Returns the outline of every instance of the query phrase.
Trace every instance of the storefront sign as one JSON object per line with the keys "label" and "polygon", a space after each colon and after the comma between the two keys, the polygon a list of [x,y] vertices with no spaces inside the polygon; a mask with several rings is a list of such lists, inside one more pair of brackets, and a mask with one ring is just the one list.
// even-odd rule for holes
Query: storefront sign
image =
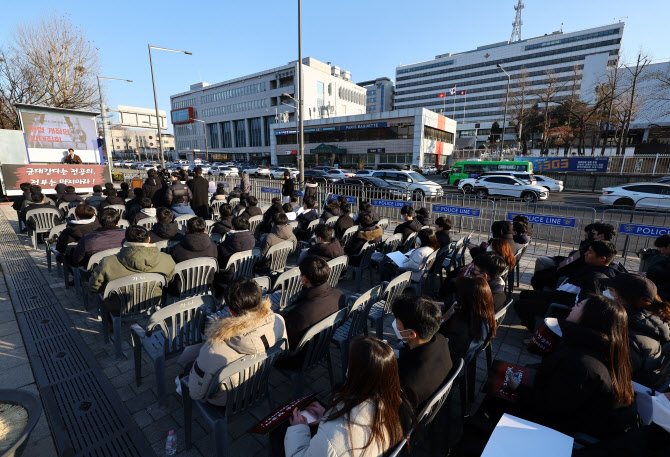
{"label": "storefront sign", "polygon": [[4,164],[2,168],[5,186],[8,195],[21,195],[20,184],[24,182],[28,182],[33,185],[40,185],[45,193],[52,193],[55,186],[60,183],[73,186],[80,192],[91,192],[94,185],[98,184],[102,185],[107,181],[105,177],[107,168],[103,165],[72,165],[62,164],[40,165],[26,165]]}
{"label": "storefront sign", "polygon": [[515,216],[520,215],[527,217],[530,224],[535,224],[562,227],[576,228],[576,218],[567,218],[558,216],[544,215],[507,212],[507,220],[512,221]]}
{"label": "storefront sign", "polygon": [[480,209],[467,208],[463,207],[441,205],[433,204],[433,212],[444,213],[454,215],[474,217],[479,217],[481,213]]}
{"label": "storefront sign", "polygon": [[369,153],[385,153],[385,148],[371,148],[367,149],[368,154]]}
{"label": "storefront sign", "polygon": [[387,127],[387,122],[378,122],[376,123],[369,123],[359,124],[347,125],[339,126],[339,130],[343,131],[352,130],[362,129],[375,128],[380,128]]}
{"label": "storefront sign", "polygon": [[527,161],[533,163],[533,172],[550,171],[564,171],[587,172],[606,172],[608,167],[609,157],[591,158],[584,157],[578,158],[564,158],[516,157],[514,161]]}
{"label": "storefront sign", "polygon": [[401,208],[406,205],[412,206],[411,202],[403,201],[390,200],[372,199],[370,203],[374,206],[381,207],[397,208]]}
{"label": "storefront sign", "polygon": [[262,192],[274,194],[280,194],[280,189],[266,187],[262,187],[260,188],[261,192]]}
{"label": "storefront sign", "polygon": [[620,234],[633,235],[637,236],[652,237],[656,238],[662,235],[670,234],[670,228],[666,227],[641,225],[624,224],[620,224],[619,230]]}

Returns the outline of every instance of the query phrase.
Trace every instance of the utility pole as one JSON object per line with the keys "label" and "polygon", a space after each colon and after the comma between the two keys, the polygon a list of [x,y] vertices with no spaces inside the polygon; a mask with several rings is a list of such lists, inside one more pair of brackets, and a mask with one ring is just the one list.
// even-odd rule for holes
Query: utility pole
{"label": "utility pole", "polygon": [[303,92],[302,58],[302,45],[301,22],[301,0],[298,0],[298,113],[298,137],[299,143],[298,145],[300,157],[299,170],[299,180],[301,189],[304,185],[304,163],[305,165],[304,148],[303,107],[304,107]]}

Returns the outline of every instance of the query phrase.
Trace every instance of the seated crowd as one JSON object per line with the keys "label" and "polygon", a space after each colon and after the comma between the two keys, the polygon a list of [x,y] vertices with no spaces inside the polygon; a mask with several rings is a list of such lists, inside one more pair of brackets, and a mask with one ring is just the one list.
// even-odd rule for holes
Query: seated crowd
{"label": "seated crowd", "polygon": [[[347,296],[328,282],[331,272],[328,261],[348,255],[348,265],[357,267],[365,245],[381,250],[384,230],[370,201],[360,201],[358,213],[352,216],[352,208],[345,198],[326,201],[320,214],[314,194],[299,200],[288,195],[288,204],[275,197],[267,210],[262,211],[257,198],[236,189],[228,195],[221,184],[212,196],[205,195],[204,206],[211,205],[214,218],[209,232],[206,217],[212,213],[208,207],[203,210],[201,171],[186,183],[180,173],[173,173],[170,183],[164,183],[152,172],[142,187],[134,189],[125,202],[114,188],[95,186],[93,194],[84,201],[68,187],[59,188],[56,201],[44,197],[39,186],[20,186],[25,192],[13,205],[24,222],[27,210],[78,202],[72,219],[60,234],[54,248],[60,261],[72,268],[89,268],[90,257],[107,249],[120,249],[116,254],[105,257],[90,271],[89,292],[100,293],[110,281],[136,273],[162,273],[169,282],[166,290],[156,289],[157,296],[166,293],[178,297],[183,292],[174,268],[181,262],[201,258],[217,259],[218,271],[206,279],[217,299],[222,300],[231,316],[212,319],[206,328],[204,342],[187,348],[179,359],[180,377],[188,376],[189,393],[193,399],[226,406],[226,390],[207,396],[210,383],[221,368],[249,354],[260,354],[285,339],[290,351],[296,351],[308,329],[348,306]],[[401,221],[392,232],[401,236],[400,248],[414,235],[415,241],[403,256],[383,256],[379,264],[381,280],[391,281],[403,272],[411,272],[409,286],[391,303],[392,327],[398,342],[396,350],[378,338],[362,336],[352,341],[344,383],[334,390],[326,406],[316,402],[305,407],[316,420],[310,422],[295,409],[288,422],[270,436],[274,454],[287,456],[380,456],[392,450],[417,424],[419,411],[449,378],[459,360],[483,350],[497,334],[496,316],[512,300],[508,279],[534,236],[528,218],[517,216],[512,221],[493,221],[490,239],[480,244],[465,244],[460,261],[455,255],[441,259],[436,269],[448,274],[434,291],[420,288],[424,273],[431,268],[439,252],[452,253],[452,220],[437,216],[434,221],[426,208],[415,209],[409,204],[399,210]],[[563,335],[554,351],[545,355],[536,367],[534,383],[522,385],[514,378],[509,379],[509,389],[519,398],[514,403],[488,395],[476,413],[495,425],[504,412],[546,425],[571,435],[583,431],[603,441],[594,446],[605,446],[611,439],[632,436],[642,428],[637,413],[632,380],[656,389],[657,386],[667,388],[668,366],[670,366],[670,234],[654,240],[656,249],[650,252],[646,272],[630,273],[616,260],[615,228],[605,223],[589,224],[578,250],[565,257],[538,257],[530,290],[521,290],[513,307],[530,338],[549,314],[557,318]],[[233,255],[258,248],[262,260],[254,266],[256,274],[272,276],[268,254],[272,247],[288,241],[300,274],[301,290],[285,310],[274,312],[269,298],[253,278],[237,277],[230,261]],[[299,370],[305,353],[290,353],[275,364],[281,370]],[[430,441],[445,441],[438,427],[448,427],[445,416],[434,420]],[[101,304],[111,315],[121,312],[121,304],[112,297]],[[125,205],[126,229],[119,228],[120,215],[111,205]],[[174,219],[183,215],[192,215],[183,231]],[[260,215],[262,220],[254,232],[249,219]],[[155,243],[168,241],[168,248],[161,249]],[[467,252],[472,262],[463,262]]]}

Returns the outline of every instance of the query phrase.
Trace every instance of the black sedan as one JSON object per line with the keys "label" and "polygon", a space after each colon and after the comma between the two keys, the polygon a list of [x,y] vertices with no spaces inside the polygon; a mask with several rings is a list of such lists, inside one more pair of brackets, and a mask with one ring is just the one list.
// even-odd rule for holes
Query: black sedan
{"label": "black sedan", "polygon": [[382,179],[371,177],[353,177],[335,181],[332,185],[332,193],[347,195],[347,190],[352,190],[356,192],[365,192],[365,196],[368,200],[372,198],[376,199],[399,200],[397,199],[409,200],[411,195],[404,187],[393,185]]}
{"label": "black sedan", "polygon": [[309,177],[313,178],[315,183],[322,184],[327,184],[336,181],[337,179],[330,176],[325,172],[320,170],[305,170],[304,175],[306,181]]}

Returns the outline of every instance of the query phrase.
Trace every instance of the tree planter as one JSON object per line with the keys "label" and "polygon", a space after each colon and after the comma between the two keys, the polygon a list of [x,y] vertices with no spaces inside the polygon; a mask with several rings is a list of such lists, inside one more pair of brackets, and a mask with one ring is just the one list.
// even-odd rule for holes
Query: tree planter
{"label": "tree planter", "polygon": [[[11,430],[13,424],[8,423],[9,427],[8,432],[16,436],[12,443],[7,443],[0,449],[1,457],[19,457],[25,448],[29,436],[38,422],[42,412],[42,406],[39,397],[27,391],[17,390],[0,389],[0,411],[6,409],[5,407],[9,405],[17,405],[24,409],[27,414],[27,422],[16,425],[22,428],[21,432]],[[1,412],[0,413],[0,419],[4,419]]]}

